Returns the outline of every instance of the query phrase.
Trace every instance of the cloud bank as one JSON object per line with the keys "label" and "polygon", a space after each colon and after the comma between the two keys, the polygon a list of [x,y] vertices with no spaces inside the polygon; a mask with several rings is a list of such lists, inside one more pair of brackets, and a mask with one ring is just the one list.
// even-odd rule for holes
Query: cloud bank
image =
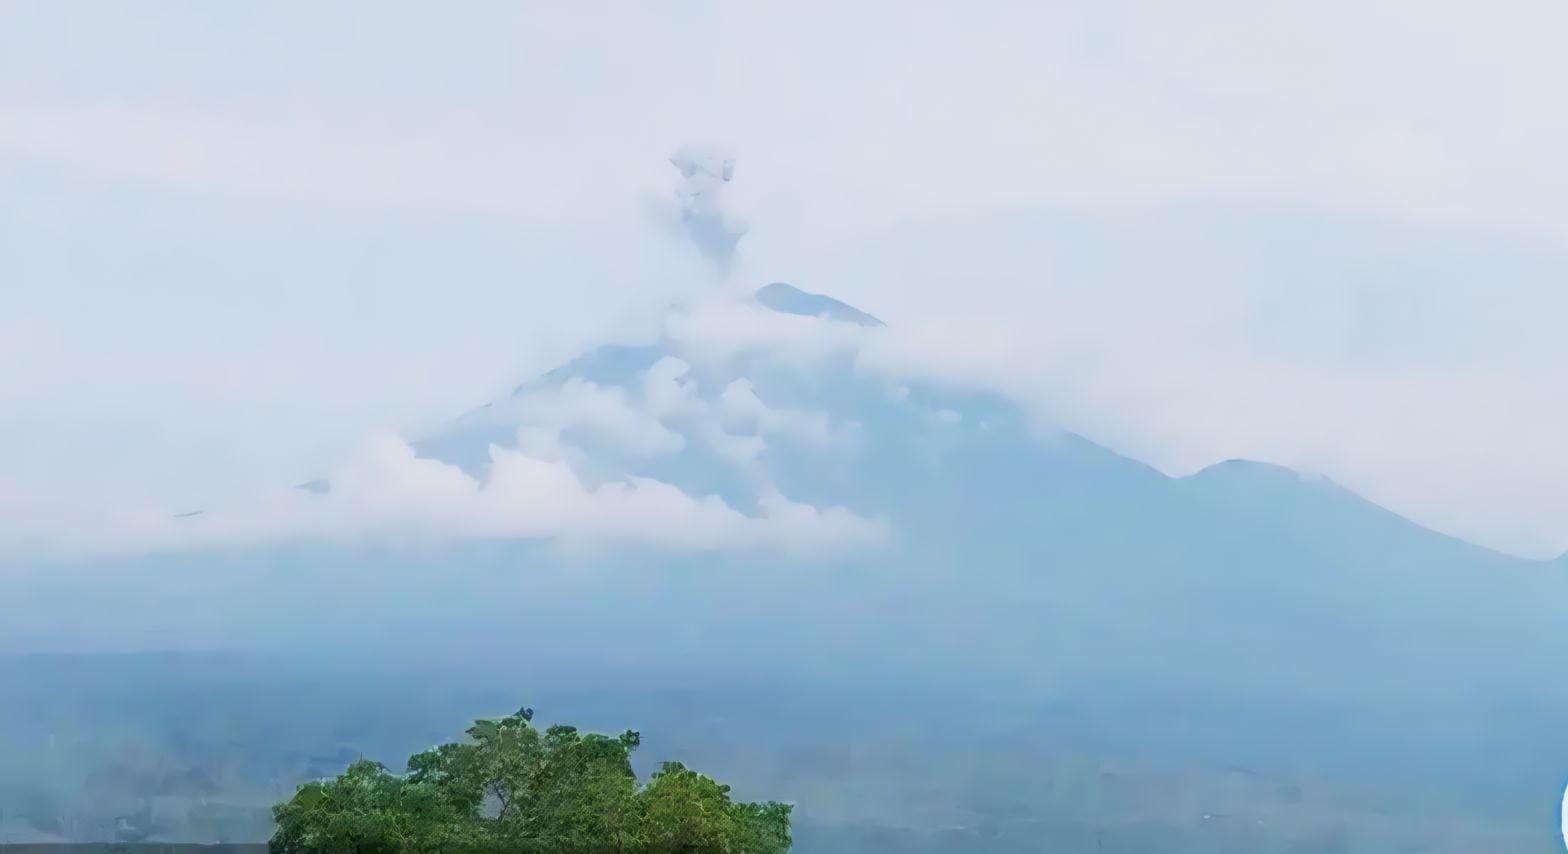
{"label": "cloud bank", "polygon": [[296,542],[423,544],[467,540],[537,540],[590,548],[638,547],[684,552],[747,551],[816,554],[880,546],[890,535],[885,522],[838,507],[818,507],[795,502],[769,488],[758,496],[756,513],[742,513],[717,496],[690,494],[677,486],[648,477],[628,476],[590,484],[575,470],[562,446],[524,431],[516,448],[491,446],[489,464],[482,473],[469,473],[456,465],[418,456],[410,445],[389,433],[372,437],[332,472],[324,489],[279,488],[203,511],[174,514],[143,507],[89,519],[92,537],[76,537],[70,526],[39,525],[30,529],[31,540],[7,542],[10,555],[71,559],[195,548],[227,548]]}
{"label": "cloud bank", "polygon": [[[374,434],[333,465],[325,475],[293,489],[279,485],[237,494],[215,506],[186,510],[144,502],[105,505],[97,512],[62,513],[60,507],[40,517],[0,516],[0,542],[11,555],[69,559],[176,549],[245,547],[287,542],[418,543],[469,540],[538,540],[579,548],[653,548],[680,552],[765,551],[792,554],[839,553],[884,545],[891,533],[882,517],[833,506],[816,506],[791,500],[775,486],[761,459],[772,441],[800,443],[813,448],[850,450],[856,425],[837,421],[826,412],[771,406],[744,377],[730,380],[704,395],[688,361],[667,355],[621,384],[605,384],[576,376],[531,382],[455,423],[505,424],[511,434],[485,447],[483,464],[466,466],[421,452],[391,432]],[[694,441],[738,472],[747,485],[749,510],[742,511],[719,495],[691,493],[678,484],[639,473],[644,464],[686,452]],[[0,511],[20,503],[17,498],[0,492]],[[730,304],[728,295],[712,294],[700,304]]]}
{"label": "cloud bank", "polygon": [[331,478],[331,491],[319,496],[293,492],[249,518],[244,510],[206,514],[190,527],[210,526],[196,537],[220,542],[305,536],[393,538],[550,539],[601,546],[623,544],[695,551],[758,549],[807,553],[875,545],[887,536],[883,524],[839,508],[818,508],[793,502],[773,492],[759,502],[760,514],[748,517],[714,496],[694,496],[669,483],[636,476],[589,486],[562,457],[491,446],[491,463],[483,477],[472,475],[452,465],[418,457],[408,444],[386,435],[374,438]]}

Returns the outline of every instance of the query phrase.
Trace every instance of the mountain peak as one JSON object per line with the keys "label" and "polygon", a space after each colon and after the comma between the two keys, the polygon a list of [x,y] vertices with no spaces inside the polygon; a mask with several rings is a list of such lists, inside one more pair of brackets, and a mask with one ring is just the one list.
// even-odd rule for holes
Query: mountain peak
{"label": "mountain peak", "polygon": [[824,295],[809,293],[783,282],[775,282],[759,289],[754,296],[757,302],[775,311],[789,314],[822,318],[870,327],[879,327],[885,325],[880,319],[840,301]]}
{"label": "mountain peak", "polygon": [[1326,477],[1307,474],[1285,466],[1249,459],[1233,458],[1212,464],[1180,479],[1200,489],[1246,495],[1255,495],[1262,491],[1276,492],[1283,490],[1295,495],[1312,495],[1349,497],[1358,502],[1370,504],[1366,499]]}
{"label": "mountain peak", "polygon": [[1214,463],[1184,478],[1195,480],[1212,480],[1218,478],[1250,478],[1258,480],[1271,479],[1277,482],[1293,482],[1307,480],[1301,473],[1293,469],[1276,464],[1243,458],[1231,458]]}

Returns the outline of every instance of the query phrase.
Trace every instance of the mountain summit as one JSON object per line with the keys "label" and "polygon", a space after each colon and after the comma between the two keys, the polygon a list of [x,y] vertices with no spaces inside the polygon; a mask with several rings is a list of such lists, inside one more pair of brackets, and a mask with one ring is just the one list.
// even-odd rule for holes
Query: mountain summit
{"label": "mountain summit", "polygon": [[755,295],[756,300],[764,306],[783,313],[821,318],[871,327],[879,327],[885,325],[880,319],[828,296],[805,292],[787,283],[775,282],[759,289]]}

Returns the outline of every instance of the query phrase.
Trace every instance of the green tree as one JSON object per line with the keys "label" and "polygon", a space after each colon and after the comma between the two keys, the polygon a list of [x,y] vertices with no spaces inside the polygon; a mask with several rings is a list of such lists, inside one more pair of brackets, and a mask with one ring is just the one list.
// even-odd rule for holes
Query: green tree
{"label": "green tree", "polygon": [[733,802],[729,796],[729,787],[688,769],[679,763],[666,763],[640,793],[642,822],[647,844],[641,851],[675,854],[679,852],[787,852],[790,846],[790,806],[776,803],[754,804]]}
{"label": "green tree", "polygon": [[790,849],[790,806],[776,803],[744,803],[731,800],[728,787],[675,763],[667,763],[645,786],[638,783],[629,758],[641,741],[636,731],[615,737],[581,733],[570,725],[536,729],[531,708],[503,718],[475,722],[465,742],[448,744],[410,757],[407,774],[394,774],[375,762],[359,761],[334,780],[304,785],[290,801],[273,808],[278,828],[270,844],[273,854],[402,854],[406,852],[473,852],[480,854],[780,854]]}

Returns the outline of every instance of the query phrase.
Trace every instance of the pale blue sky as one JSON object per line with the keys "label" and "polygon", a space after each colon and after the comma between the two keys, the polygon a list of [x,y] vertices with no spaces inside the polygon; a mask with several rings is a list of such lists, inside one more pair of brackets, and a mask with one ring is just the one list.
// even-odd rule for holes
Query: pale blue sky
{"label": "pale blue sky", "polygon": [[[955,374],[1007,389],[1046,416],[1174,473],[1232,456],[1259,457],[1327,474],[1429,525],[1524,554],[1568,549],[1568,414],[1565,297],[1568,116],[1557,105],[1568,62],[1558,47],[1568,13],[1561,3],[1109,2],[958,4],[84,3],[0,3],[0,516],[0,537],[46,517],[66,532],[82,508],[108,504],[200,505],[265,482],[308,476],[376,429],[417,432],[600,340],[648,333],[667,300],[783,279],[851,301],[909,331]],[[752,226],[732,281],[722,283],[663,226],[674,178],[663,157],[692,139],[723,145],[739,159],[731,201]]]}

